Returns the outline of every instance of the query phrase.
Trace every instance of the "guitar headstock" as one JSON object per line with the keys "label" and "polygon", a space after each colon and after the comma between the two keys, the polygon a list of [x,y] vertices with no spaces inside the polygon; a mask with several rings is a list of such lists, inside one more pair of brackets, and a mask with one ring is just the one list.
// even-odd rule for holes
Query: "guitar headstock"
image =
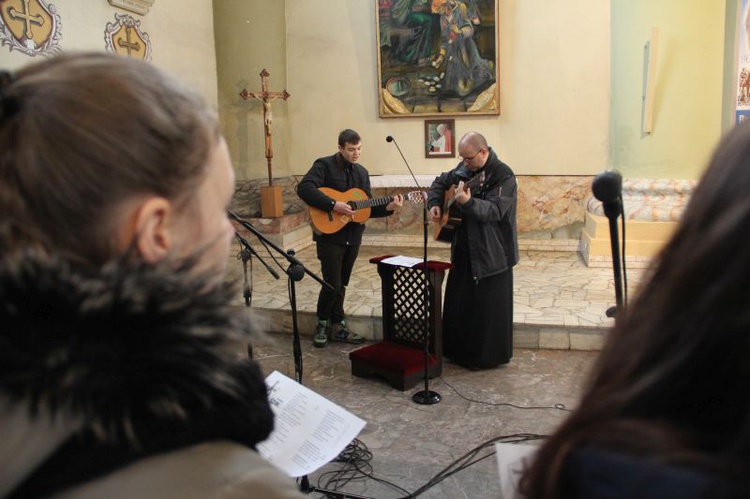
{"label": "guitar headstock", "polygon": [[423,191],[412,191],[404,194],[404,198],[410,202],[415,203],[421,203],[427,201],[427,192]]}

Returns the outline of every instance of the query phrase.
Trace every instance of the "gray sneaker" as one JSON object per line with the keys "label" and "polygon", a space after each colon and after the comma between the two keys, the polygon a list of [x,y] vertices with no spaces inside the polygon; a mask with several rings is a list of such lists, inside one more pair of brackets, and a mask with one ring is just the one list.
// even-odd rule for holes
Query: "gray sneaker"
{"label": "gray sneaker", "polygon": [[326,347],[328,341],[326,331],[326,325],[320,323],[316,326],[316,330],[314,334],[313,341],[313,345],[318,348]]}
{"label": "gray sneaker", "polygon": [[365,342],[365,338],[358,335],[352,332],[346,328],[345,320],[340,323],[331,325],[328,337],[331,342],[344,342],[352,344],[361,344]]}

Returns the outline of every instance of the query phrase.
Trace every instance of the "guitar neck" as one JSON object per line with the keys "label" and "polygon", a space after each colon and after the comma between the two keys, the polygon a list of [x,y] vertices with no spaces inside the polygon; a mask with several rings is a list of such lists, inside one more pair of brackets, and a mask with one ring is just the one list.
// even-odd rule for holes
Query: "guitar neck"
{"label": "guitar neck", "polygon": [[472,188],[472,189],[478,185],[480,186],[484,183],[485,177],[485,176],[484,172],[482,172],[467,180],[464,185],[464,188]]}
{"label": "guitar neck", "polygon": [[385,197],[373,198],[354,201],[349,201],[349,205],[355,210],[380,206],[385,206],[389,204],[394,199],[393,196],[387,196]]}

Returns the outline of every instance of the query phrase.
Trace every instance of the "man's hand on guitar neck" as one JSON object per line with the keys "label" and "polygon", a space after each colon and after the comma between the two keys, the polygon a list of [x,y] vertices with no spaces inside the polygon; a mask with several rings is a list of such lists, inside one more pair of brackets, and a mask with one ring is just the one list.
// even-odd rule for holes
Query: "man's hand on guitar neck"
{"label": "man's hand on guitar neck", "polygon": [[456,189],[455,197],[454,197],[456,204],[463,205],[471,199],[471,189],[465,186],[464,181],[460,181]]}
{"label": "man's hand on guitar neck", "polygon": [[399,212],[403,205],[404,199],[403,195],[399,194],[394,194],[393,199],[386,207],[387,210],[395,212]]}

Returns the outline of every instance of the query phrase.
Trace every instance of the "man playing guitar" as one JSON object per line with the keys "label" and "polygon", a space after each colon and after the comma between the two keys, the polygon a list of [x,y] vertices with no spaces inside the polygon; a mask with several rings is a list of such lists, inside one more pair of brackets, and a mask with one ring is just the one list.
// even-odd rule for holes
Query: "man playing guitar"
{"label": "man playing guitar", "polygon": [[[364,338],[350,331],[346,326],[344,312],[345,293],[358,253],[365,227],[363,220],[355,219],[356,211],[347,201],[335,199],[319,188],[329,188],[339,192],[344,192],[355,188],[363,191],[367,198],[372,198],[368,171],[358,163],[362,147],[360,135],[353,130],[348,129],[341,132],[338,139],[338,152],[333,155],[317,159],[297,187],[297,195],[311,207],[329,214],[332,222],[335,218],[347,220],[338,231],[329,233],[313,230],[313,238],[317,247],[317,256],[321,263],[322,278],[336,289],[330,290],[322,286],[317,305],[318,322],[312,343],[317,347],[325,347],[328,341],[339,341],[358,344],[364,342]],[[402,195],[396,195],[385,205],[375,205],[370,210],[369,217],[385,217],[401,209],[403,202]]]}
{"label": "man playing guitar", "polygon": [[[470,132],[463,136],[457,147],[462,159],[455,168],[438,176],[432,184],[428,196],[428,206],[432,222],[439,223],[443,218],[445,194],[454,188],[453,204],[458,214],[449,216],[450,220],[461,219],[460,223],[452,223],[455,229],[450,238],[452,268],[449,272],[444,303],[443,326],[443,353],[456,363],[472,369],[490,368],[509,362],[513,353],[513,290],[512,267],[519,261],[516,222],[517,186],[514,173],[487,144],[486,139],[478,133]],[[468,183],[474,187],[466,188]]]}

